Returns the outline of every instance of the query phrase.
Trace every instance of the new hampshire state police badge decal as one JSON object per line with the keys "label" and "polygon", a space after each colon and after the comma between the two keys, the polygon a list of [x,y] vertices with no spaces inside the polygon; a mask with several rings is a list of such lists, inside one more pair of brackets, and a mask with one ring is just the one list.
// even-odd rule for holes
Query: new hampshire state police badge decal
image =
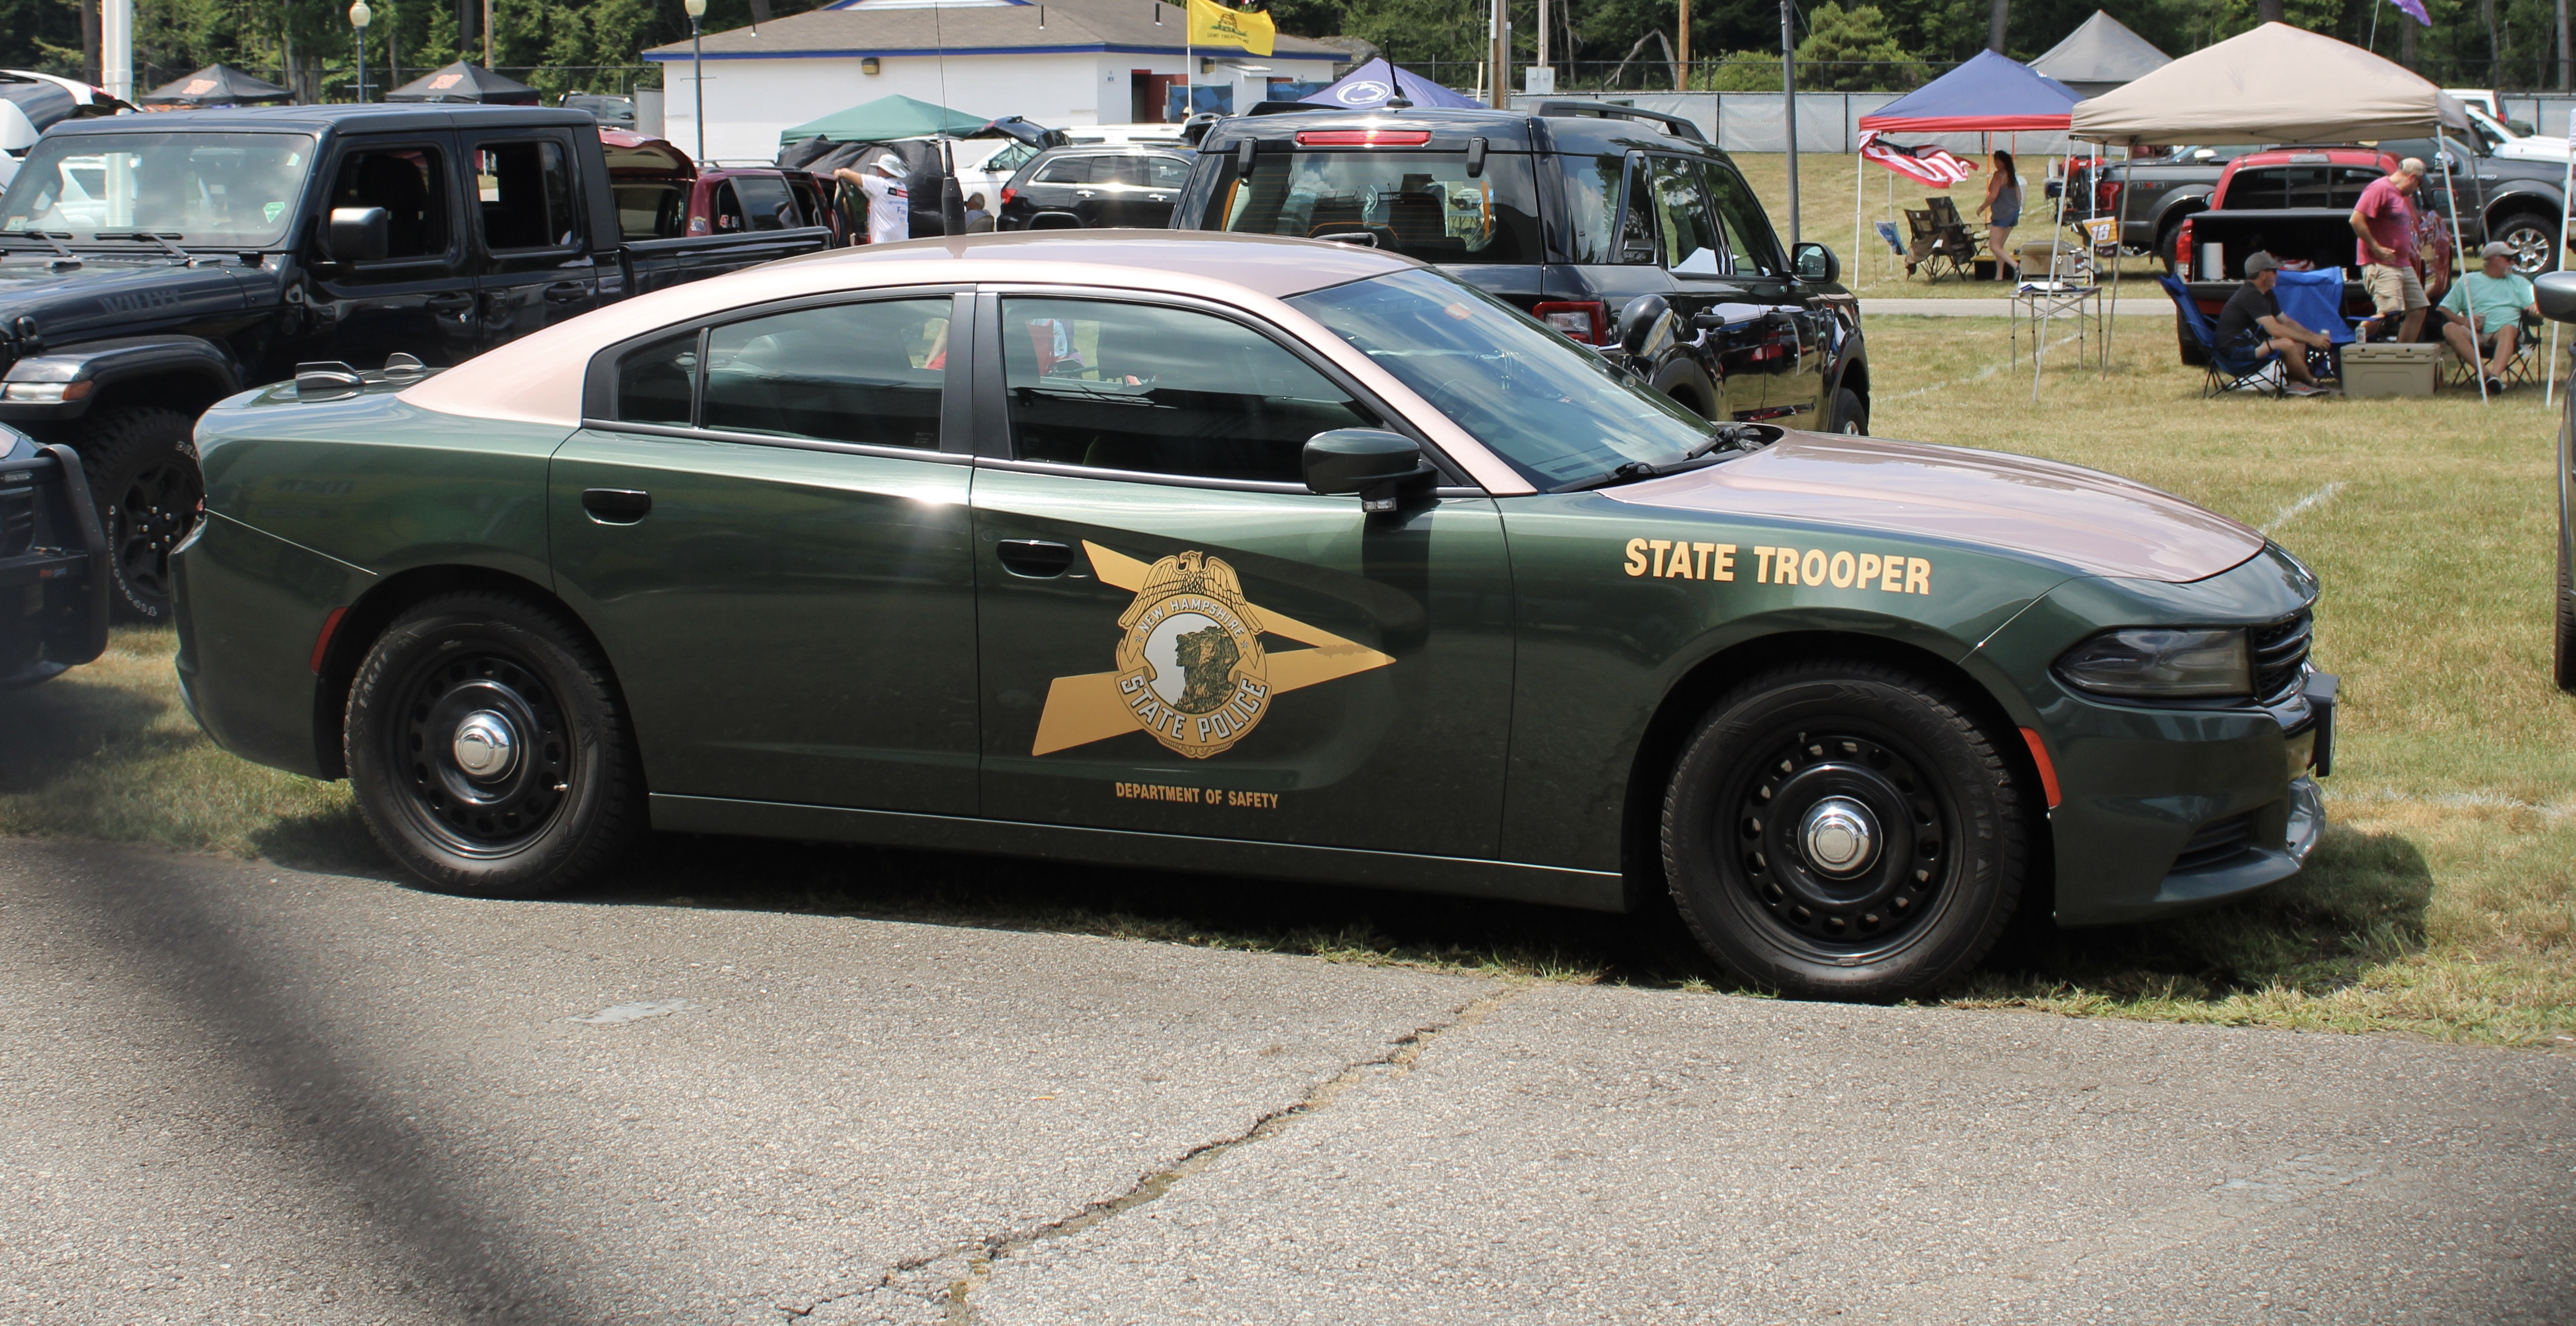
{"label": "new hampshire state police badge decal", "polygon": [[[1141,730],[1178,755],[1200,760],[1227,752],[1260,725],[1280,695],[1392,664],[1393,657],[1249,601],[1233,566],[1198,549],[1174,553],[1149,564],[1086,540],[1083,548],[1100,582],[1135,594],[1118,619],[1113,672],[1059,677],[1052,682],[1031,751],[1040,756]],[[1309,647],[1272,652],[1262,644],[1265,635]]]}

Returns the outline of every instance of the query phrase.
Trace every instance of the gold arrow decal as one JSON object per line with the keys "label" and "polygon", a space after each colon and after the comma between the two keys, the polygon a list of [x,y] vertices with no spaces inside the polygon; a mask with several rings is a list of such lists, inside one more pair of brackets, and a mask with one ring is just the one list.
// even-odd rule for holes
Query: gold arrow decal
{"label": "gold arrow decal", "polygon": [[[1145,729],[1137,709],[1120,689],[1118,671],[1060,677],[1052,682],[1033,745],[1032,756],[1040,756]],[[1393,664],[1393,657],[1265,607],[1254,610],[1263,632],[1311,646],[1307,649],[1267,654],[1265,702],[1281,694]],[[1142,596],[1155,566],[1087,540],[1082,546],[1100,582]],[[1225,564],[1208,558],[1210,566],[1223,568]]]}

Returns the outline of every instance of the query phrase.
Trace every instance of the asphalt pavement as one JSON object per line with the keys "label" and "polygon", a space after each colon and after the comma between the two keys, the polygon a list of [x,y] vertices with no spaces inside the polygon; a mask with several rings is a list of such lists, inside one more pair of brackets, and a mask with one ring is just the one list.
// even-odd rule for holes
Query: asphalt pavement
{"label": "asphalt pavement", "polygon": [[1668,991],[1544,984],[1068,935],[668,905],[452,900],[388,883],[141,850],[0,841],[0,1320],[27,1322],[1676,1322],[2564,1322],[2576,1318],[2576,1057],[2355,1037],[1927,1009],[1848,1008]]}

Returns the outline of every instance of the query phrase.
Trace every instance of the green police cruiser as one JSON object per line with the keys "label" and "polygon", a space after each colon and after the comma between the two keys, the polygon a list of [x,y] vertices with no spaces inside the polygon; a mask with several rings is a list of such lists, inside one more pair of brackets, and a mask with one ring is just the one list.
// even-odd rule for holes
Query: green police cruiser
{"label": "green police cruiser", "polygon": [[1216,879],[1305,878],[1649,913],[1749,980],[1795,994],[1880,1000],[1928,990],[1977,962],[2018,907],[2049,907],[2066,926],[2139,921],[2238,896],[2293,875],[2318,837],[2335,683],[2307,662],[2316,579],[2258,532],[2164,494],[2090,470],[1996,453],[1705,421],[1526,315],[1413,259],[1337,243],[1182,232],[1053,232],[912,241],[774,264],[621,302],[444,372],[309,365],[295,382],[228,399],[199,425],[208,510],[175,558],[184,696],[213,739],[253,761],[351,783],[368,825],[406,872],[442,890],[528,896],[577,885],[650,828],[970,850],[1200,872]]}

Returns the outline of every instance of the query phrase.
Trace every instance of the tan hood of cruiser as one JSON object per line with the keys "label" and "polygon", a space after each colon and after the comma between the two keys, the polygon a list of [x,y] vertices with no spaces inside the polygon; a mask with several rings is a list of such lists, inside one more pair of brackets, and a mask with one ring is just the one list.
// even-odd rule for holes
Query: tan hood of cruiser
{"label": "tan hood of cruiser", "polygon": [[2264,537],[2255,530],[2166,493],[2098,471],[2016,455],[1913,443],[1792,432],[1764,451],[1681,474],[1602,490],[1602,495],[1622,502],[1677,510],[1796,520],[1963,541],[2048,559],[2099,575],[2176,582],[2196,581],[2240,564],[2263,549]]}

